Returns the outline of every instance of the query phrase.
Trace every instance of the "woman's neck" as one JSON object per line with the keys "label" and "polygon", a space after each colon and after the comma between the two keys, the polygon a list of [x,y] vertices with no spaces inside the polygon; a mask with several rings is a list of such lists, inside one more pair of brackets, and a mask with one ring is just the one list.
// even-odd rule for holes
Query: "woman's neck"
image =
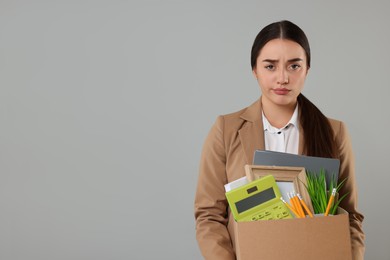
{"label": "woman's neck", "polygon": [[263,102],[262,100],[262,106],[263,112],[267,119],[271,125],[277,128],[281,128],[285,126],[290,120],[294,112],[296,106],[296,102],[295,104],[287,105],[281,106],[283,105],[277,105],[273,103],[269,102]]}

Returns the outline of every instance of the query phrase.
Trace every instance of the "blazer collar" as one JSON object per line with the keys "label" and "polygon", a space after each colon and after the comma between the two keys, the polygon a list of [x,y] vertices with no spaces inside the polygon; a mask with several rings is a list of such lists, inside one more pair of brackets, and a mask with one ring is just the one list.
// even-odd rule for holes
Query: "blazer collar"
{"label": "blazer collar", "polygon": [[[261,97],[251,105],[242,113],[240,117],[245,121],[241,129],[238,131],[243,150],[246,158],[247,164],[253,164],[254,152],[257,150],[265,150],[264,133],[264,127],[263,125],[262,114]],[[305,152],[303,150],[304,146],[303,129],[300,125],[299,130],[299,141],[298,154],[302,154]],[[300,110],[299,113],[300,116]]]}
{"label": "blazer collar", "polygon": [[246,109],[240,116],[245,121],[241,129],[238,131],[240,139],[245,155],[247,164],[253,164],[253,159],[255,150],[265,150],[264,137],[264,129],[262,121],[262,117],[261,98],[260,98]]}

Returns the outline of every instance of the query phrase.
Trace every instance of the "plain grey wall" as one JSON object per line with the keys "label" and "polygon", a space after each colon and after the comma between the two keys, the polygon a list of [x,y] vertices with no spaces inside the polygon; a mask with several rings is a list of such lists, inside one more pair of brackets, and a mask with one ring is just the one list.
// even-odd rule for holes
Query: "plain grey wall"
{"label": "plain grey wall", "polygon": [[387,1],[114,1],[44,1],[0,0],[0,260],[31,259],[201,259],[195,238],[193,204],[201,148],[205,137],[216,117],[245,107],[260,96],[259,88],[251,73],[249,58],[251,45],[258,31],[268,23],[287,18],[298,24],[308,35],[312,50],[312,66],[304,92],[326,115],[345,121],[349,129],[355,150],[360,209],[365,215],[364,227],[367,237],[366,259],[390,259],[388,213],[388,190],[390,179],[388,172],[389,124],[388,100],[390,95],[389,85],[390,5]]}

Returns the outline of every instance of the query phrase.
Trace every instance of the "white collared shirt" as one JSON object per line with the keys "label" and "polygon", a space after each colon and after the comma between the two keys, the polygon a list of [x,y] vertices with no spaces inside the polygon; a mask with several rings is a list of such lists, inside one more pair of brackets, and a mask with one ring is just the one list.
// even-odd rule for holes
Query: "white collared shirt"
{"label": "white collared shirt", "polygon": [[297,105],[291,118],[289,122],[283,127],[279,129],[271,125],[268,120],[263,113],[262,115],[264,130],[265,149],[267,150],[287,153],[298,154],[299,140],[299,135],[298,112],[298,105]]}

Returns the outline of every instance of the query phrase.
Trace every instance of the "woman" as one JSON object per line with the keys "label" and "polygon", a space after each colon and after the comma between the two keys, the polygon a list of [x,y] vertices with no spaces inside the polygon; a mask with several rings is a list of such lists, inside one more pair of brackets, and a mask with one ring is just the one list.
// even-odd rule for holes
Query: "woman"
{"label": "woman", "polygon": [[310,47],[304,32],[296,25],[288,21],[280,21],[269,25],[262,29],[255,39],[251,53],[251,63],[253,74],[257,80],[262,94],[258,100],[248,107],[234,113],[218,117],[205,142],[202,153],[198,183],[195,200],[196,233],[199,246],[205,259],[216,260],[225,260],[236,259],[233,239],[232,217],[231,212],[227,211],[228,205],[225,195],[224,185],[245,176],[244,165],[252,163],[254,150],[267,150],[340,159],[340,179],[348,178],[340,192],[340,197],[349,191],[349,195],[342,201],[341,206],[349,212],[353,259],[363,259],[364,251],[364,234],[362,230],[363,217],[357,210],[357,195],[354,171],[354,162],[351,144],[346,128],[343,122],[327,118],[319,111],[317,107],[301,94],[310,65]]}

